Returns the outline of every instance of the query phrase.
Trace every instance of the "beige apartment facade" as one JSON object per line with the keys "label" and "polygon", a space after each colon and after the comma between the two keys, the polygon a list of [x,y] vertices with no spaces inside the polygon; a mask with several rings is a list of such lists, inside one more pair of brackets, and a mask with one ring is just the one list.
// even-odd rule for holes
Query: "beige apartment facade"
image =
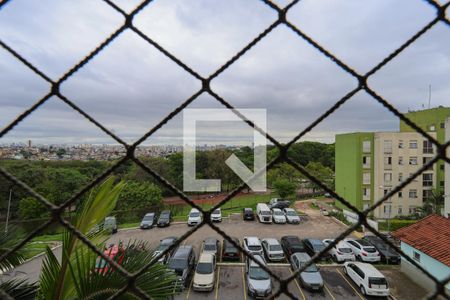
{"label": "beige apartment facade", "polygon": [[[372,201],[377,201],[411,175],[432,159],[435,154],[436,150],[431,143],[420,134],[415,132],[374,132],[373,161],[373,172],[369,172],[374,176],[371,193],[373,193]],[[380,219],[394,218],[400,215],[409,215],[414,213],[418,207],[422,206],[424,199],[430,197],[432,192],[436,187],[436,167],[434,166],[425,171],[400,191],[392,196],[389,200],[379,207],[374,212],[374,217]],[[435,138],[436,134],[433,132],[428,133]]]}

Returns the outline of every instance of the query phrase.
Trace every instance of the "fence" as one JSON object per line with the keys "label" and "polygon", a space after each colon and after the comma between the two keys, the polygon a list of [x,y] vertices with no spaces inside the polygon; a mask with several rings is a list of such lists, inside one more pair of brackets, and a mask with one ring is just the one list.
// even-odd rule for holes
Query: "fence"
{"label": "fence", "polygon": [[[138,297],[145,299],[152,299],[135,284],[138,277],[151,265],[157,262],[157,258],[139,271],[131,273],[104,255],[91,241],[69,222],[61,214],[82,195],[101,182],[124,162],[130,160],[138,165],[190,205],[202,211],[205,217],[202,223],[188,231],[171,247],[157,257],[158,258],[178,245],[202,226],[209,226],[253,260],[268,272],[272,278],[280,283],[280,287],[269,299],[273,299],[283,293],[295,300],[287,285],[312,263],[317,261],[330,249],[361,225],[379,237],[401,254],[404,259],[422,271],[425,276],[435,283],[436,289],[428,298],[432,299],[441,295],[446,299],[445,286],[450,280],[450,276],[442,281],[438,280],[383,236],[368,223],[367,216],[440,159],[450,164],[450,159],[445,156],[446,148],[450,143],[441,144],[435,139],[401,113],[391,104],[368,85],[367,80],[438,23],[450,26],[446,11],[450,3],[441,4],[433,0],[423,0],[435,9],[436,15],[431,21],[365,74],[360,74],[289,21],[286,16],[288,11],[295,5],[301,5],[300,0],[294,0],[283,8],[267,0],[260,0],[272,9],[278,18],[228,61],[208,77],[203,77],[133,25],[133,18],[152,1],[148,0],[144,1],[131,12],[127,13],[110,0],[102,0],[122,15],[125,22],[83,59],[66,72],[62,77],[55,81],[41,71],[28,61],[23,56],[1,40],[0,45],[8,52],[51,85],[51,90],[43,97],[21,114],[0,132],[0,139],[52,97],[55,96],[126,148],[126,155],[111,167],[61,205],[57,206],[44,198],[4,169],[0,167],[0,173],[9,180],[23,188],[47,207],[51,212],[51,218],[30,234],[18,245],[0,257],[0,262],[11,253],[17,250],[52,223],[59,223],[71,232],[97,254],[105,259],[121,274],[127,278],[127,284],[110,298],[115,299],[124,293],[130,291]],[[267,164],[268,169],[281,162],[288,163],[311,181],[342,203],[358,215],[358,222],[350,227],[319,253],[313,256],[312,261],[286,278],[280,278],[232,240],[228,235],[210,221],[210,212],[226,203],[247,186],[243,183],[227,195],[223,200],[208,211],[204,211],[187,196],[135,156],[136,147],[153,134],[203,93],[209,94],[227,108],[231,110],[245,122],[270,140],[279,150],[279,155]],[[287,154],[289,147],[309,132],[346,102],[359,91],[364,91],[408,125],[430,141],[437,149],[436,156],[367,209],[360,211],[350,203],[308,172],[305,167],[292,160]],[[286,144],[281,144],[268,133],[263,131],[237,111],[230,103],[211,89],[210,83],[264,38],[275,28],[281,25],[285,26],[346,72],[358,80],[358,86],[339,99],[319,117]],[[133,144],[128,144],[79,107],[60,91],[60,85],[88,63],[114,40],[126,30],[131,31],[153,46],[202,83],[202,87],[163,119],[154,127]],[[7,299],[12,298],[0,289],[0,297]],[[256,178],[263,170],[258,170],[251,179]],[[8,2],[13,0],[6,0],[0,3],[0,8]]]}

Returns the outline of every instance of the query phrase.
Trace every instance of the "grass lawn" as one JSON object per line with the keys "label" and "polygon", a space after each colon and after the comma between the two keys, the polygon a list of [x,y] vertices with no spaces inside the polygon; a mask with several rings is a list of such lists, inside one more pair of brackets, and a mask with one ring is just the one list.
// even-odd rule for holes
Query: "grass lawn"
{"label": "grass lawn", "polygon": [[37,242],[31,242],[29,243],[28,243],[25,252],[24,250],[24,255],[25,259],[29,259],[41,253],[45,252],[46,247],[48,246],[51,248],[55,246],[56,246],[57,243]]}
{"label": "grass lawn", "polygon": [[32,239],[31,242],[41,242],[58,241],[62,241],[62,233],[57,233],[59,234],[45,235],[38,236]]}

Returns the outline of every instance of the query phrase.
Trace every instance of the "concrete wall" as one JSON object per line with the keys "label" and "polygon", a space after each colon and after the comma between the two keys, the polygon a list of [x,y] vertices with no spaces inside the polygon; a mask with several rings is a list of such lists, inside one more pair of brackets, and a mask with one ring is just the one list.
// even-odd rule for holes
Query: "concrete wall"
{"label": "concrete wall", "polygon": [[[439,280],[443,280],[450,275],[450,267],[447,266],[429,256],[422,252],[417,250],[409,245],[401,241],[401,250],[410,257],[413,258],[413,253],[416,252],[420,254],[420,262],[417,261],[422,267]],[[430,291],[434,291],[435,287],[434,282],[430,279],[420,270],[408,262],[402,257],[401,267],[401,271],[403,272],[415,282]],[[446,288],[450,291],[450,284],[447,284]]]}

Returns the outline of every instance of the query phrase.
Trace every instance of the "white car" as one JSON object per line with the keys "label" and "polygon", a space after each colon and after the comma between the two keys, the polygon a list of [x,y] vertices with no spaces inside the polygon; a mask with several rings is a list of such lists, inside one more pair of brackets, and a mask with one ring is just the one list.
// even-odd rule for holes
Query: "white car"
{"label": "white car", "polygon": [[[247,292],[250,297],[258,299],[265,298],[271,294],[272,290],[272,284],[271,280],[270,275],[255,262],[247,257],[245,265],[246,273],[247,288]],[[255,259],[259,261],[261,264],[266,265],[266,262],[262,256],[256,255]]]}
{"label": "white car", "polygon": [[352,250],[354,254],[356,259],[366,262],[379,262],[381,258],[380,254],[374,246],[368,242],[364,240],[360,239],[357,240],[349,238],[344,240],[350,247]]}
{"label": "white car", "polygon": [[[329,253],[333,259],[337,262],[353,261],[355,260],[355,256],[352,250],[348,244],[344,241],[339,241],[334,247],[329,250]],[[323,242],[327,247],[330,244],[335,240],[331,239],[324,239]]]}
{"label": "white car", "polygon": [[221,209],[219,208],[215,210],[211,213],[211,221],[216,222],[222,222],[222,218]]}
{"label": "white car", "polygon": [[258,237],[244,237],[243,241],[244,249],[253,254],[254,255],[258,255],[263,256],[263,249],[260,241]]}
{"label": "white car", "polygon": [[287,222],[293,224],[299,224],[300,222],[300,218],[296,211],[294,209],[290,208],[284,208],[283,211],[285,215]]}
{"label": "white car", "polygon": [[213,290],[216,276],[215,274],[216,266],[216,259],[214,254],[210,253],[202,253],[199,258],[198,264],[197,264],[193,279],[193,289],[196,291],[209,291]]}
{"label": "white car", "polygon": [[390,292],[387,281],[383,274],[370,264],[358,262],[345,262],[344,265],[343,270],[353,281],[360,289],[361,293],[364,295],[377,296],[381,296],[386,297],[390,295]]}
{"label": "white car", "polygon": [[284,253],[281,245],[276,238],[266,238],[261,241],[262,246],[264,250],[266,257],[269,261],[282,261],[284,258]]}
{"label": "white car", "polygon": [[279,209],[277,208],[273,208],[272,211],[272,219],[274,223],[279,224],[285,224],[286,222],[286,217],[283,212]]}
{"label": "white car", "polygon": [[198,209],[194,208],[192,208],[188,216],[188,226],[193,226],[201,223],[202,221],[202,215]]}

